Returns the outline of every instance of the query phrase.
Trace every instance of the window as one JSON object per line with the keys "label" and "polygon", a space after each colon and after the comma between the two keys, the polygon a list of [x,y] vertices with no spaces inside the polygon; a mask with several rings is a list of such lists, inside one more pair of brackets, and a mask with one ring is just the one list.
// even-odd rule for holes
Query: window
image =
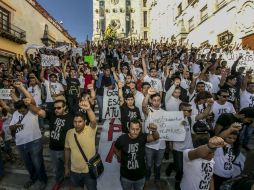
{"label": "window", "polygon": [[143,0],[143,7],[146,7],[147,1],[148,0]]}
{"label": "window", "polygon": [[223,7],[225,4],[226,6],[227,1],[226,3],[226,0],[216,0],[217,2],[216,3],[217,9],[219,9]]}
{"label": "window", "polygon": [[189,32],[193,30],[194,28],[194,17],[193,17],[188,21],[189,23]]}
{"label": "window", "polygon": [[146,31],[144,31],[144,39],[148,39],[148,32]]}
{"label": "window", "polygon": [[180,3],[177,8],[177,16],[181,15],[182,11],[182,3]]}
{"label": "window", "polygon": [[9,17],[10,13],[6,10],[4,8],[0,7],[0,28],[4,30],[9,30],[9,23],[10,25],[9,21]]}
{"label": "window", "polygon": [[207,19],[208,17],[207,5],[205,6],[200,10],[201,22]]}
{"label": "window", "polygon": [[147,27],[147,11],[144,11],[143,13],[144,27]]}

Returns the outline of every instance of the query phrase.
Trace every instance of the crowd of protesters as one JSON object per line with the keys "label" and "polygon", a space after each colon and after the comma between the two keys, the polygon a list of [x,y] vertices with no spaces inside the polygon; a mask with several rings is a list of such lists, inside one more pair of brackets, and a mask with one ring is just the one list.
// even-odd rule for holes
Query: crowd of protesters
{"label": "crowd of protesters", "polygon": [[[75,134],[89,160],[96,152],[95,140],[97,128],[97,123],[103,123],[104,119],[102,114],[104,89],[118,89],[121,114],[122,134],[115,143],[115,153],[121,165],[120,174],[120,179],[123,190],[140,190],[148,188],[149,182],[154,175],[154,183],[160,188],[162,160],[172,153],[174,162],[169,164],[165,174],[169,175],[175,170],[175,189],[190,190],[222,190],[226,189],[237,190],[254,190],[254,179],[252,173],[246,173],[244,169],[245,155],[241,152],[252,152],[248,145],[254,129],[254,80],[251,69],[238,66],[241,56],[235,61],[232,67],[228,67],[227,62],[222,59],[222,54],[236,50],[247,50],[240,45],[227,45],[223,47],[206,45],[198,47],[186,44],[180,44],[163,40],[156,42],[119,40],[115,41],[101,41],[97,43],[87,43],[82,55],[73,56],[71,50],[66,52],[60,52],[53,49],[42,48],[30,54],[26,52],[26,57],[20,56],[10,58],[8,63],[0,63],[0,88],[5,89],[11,89],[11,100],[0,100],[1,113],[0,130],[1,149],[0,154],[0,177],[4,177],[4,162],[16,162],[11,145],[14,140],[20,156],[31,178],[24,185],[24,189],[45,189],[48,180],[43,159],[43,145],[42,136],[45,131],[50,130],[49,143],[51,160],[55,170],[55,183],[51,190],[59,190],[66,176],[70,176],[71,188],[86,186],[88,190],[96,190],[96,180],[89,175],[87,166],[75,142]],[[168,111],[182,111],[184,115],[184,120],[179,127],[184,128],[186,132],[185,140],[181,142],[167,142],[160,139],[159,134],[151,116],[162,109]],[[42,67],[41,62],[41,54],[54,55],[60,58],[60,66]],[[84,55],[92,55],[96,59],[94,65],[84,62]],[[94,110],[97,103],[99,110],[99,118],[97,122]]]}

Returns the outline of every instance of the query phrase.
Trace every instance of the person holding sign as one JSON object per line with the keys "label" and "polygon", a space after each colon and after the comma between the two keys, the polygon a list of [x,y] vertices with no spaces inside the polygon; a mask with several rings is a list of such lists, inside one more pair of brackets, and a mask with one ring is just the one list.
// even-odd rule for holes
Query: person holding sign
{"label": "person holding sign", "polygon": [[145,182],[145,143],[152,142],[159,139],[159,134],[157,130],[157,126],[151,123],[148,129],[150,134],[145,134],[140,131],[142,127],[140,121],[136,119],[132,119],[129,124],[129,132],[120,136],[115,143],[115,147],[114,151],[121,163],[120,173],[121,177],[120,176],[121,183],[123,190],[131,190],[132,188],[135,190],[143,190]]}

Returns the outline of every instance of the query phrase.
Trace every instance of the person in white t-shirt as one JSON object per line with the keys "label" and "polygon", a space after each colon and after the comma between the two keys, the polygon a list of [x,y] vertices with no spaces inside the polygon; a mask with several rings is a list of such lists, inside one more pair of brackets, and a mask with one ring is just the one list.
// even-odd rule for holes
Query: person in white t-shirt
{"label": "person in white t-shirt", "polygon": [[49,76],[49,80],[46,80],[44,77],[44,72],[45,70],[43,66],[40,74],[40,78],[41,80],[44,84],[46,88],[46,92],[47,94],[46,99],[47,109],[52,110],[53,110],[54,102],[54,98],[58,96],[64,95],[64,89],[62,85],[62,84],[57,81],[57,75],[55,73],[51,73]]}
{"label": "person in white t-shirt", "polygon": [[223,89],[222,89],[218,91],[217,96],[218,99],[214,102],[211,112],[214,114],[214,118],[213,129],[215,126],[215,124],[220,115],[224,113],[236,113],[235,109],[234,108],[233,104],[227,101],[229,96],[229,92],[227,90]]}
{"label": "person in white t-shirt", "polygon": [[[152,168],[154,165],[154,170],[155,176],[154,174],[155,179],[155,183],[160,186],[160,174],[162,161],[163,159],[166,146],[165,144],[165,140],[158,139],[156,141],[149,143],[146,144],[146,182],[145,186],[146,186],[148,181],[149,181],[151,176]],[[160,107],[161,107],[161,98],[159,93],[152,87],[148,89],[148,93],[145,97],[142,104],[142,109],[146,119],[145,120],[145,131],[147,134],[148,130],[147,125],[148,127],[150,123],[153,123],[152,116],[153,112],[158,112],[162,110]],[[149,99],[151,102],[151,106],[148,106]]]}
{"label": "person in white t-shirt", "polygon": [[[251,71],[247,71],[245,76],[244,81],[242,84],[240,94],[240,110],[247,107],[254,107],[254,83],[252,80]],[[248,146],[251,135],[253,134],[254,128],[253,128],[248,125],[244,125],[242,130],[241,133],[241,144],[244,149],[248,151],[251,149]]]}
{"label": "person in white t-shirt", "polygon": [[158,92],[159,92],[161,97],[162,97],[163,88],[162,87],[162,83],[160,79],[155,77],[157,72],[155,68],[153,67],[150,68],[149,73],[150,75],[148,76],[145,60],[145,54],[142,53],[142,63],[144,74],[143,73],[144,78],[144,82],[148,82],[151,86],[152,87]]}
{"label": "person in white t-shirt", "polygon": [[221,137],[213,137],[209,139],[209,134],[197,134],[195,138],[195,149],[188,149],[184,150],[183,155],[183,177],[181,183],[181,190],[214,190],[213,179],[213,169],[215,163],[213,159],[214,155],[214,151],[218,148],[223,147],[225,143]]}
{"label": "person in white t-shirt", "polygon": [[17,148],[28,172],[30,176],[30,180],[24,184],[24,188],[27,189],[31,187],[35,189],[41,190],[45,189],[47,181],[47,177],[44,165],[43,156],[43,146],[41,136],[42,138],[41,132],[39,127],[38,116],[29,110],[29,106],[26,105],[27,98],[23,100],[20,100],[14,103],[14,106],[16,110],[13,114],[12,119],[10,123],[10,128],[12,132],[15,136],[15,140]]}

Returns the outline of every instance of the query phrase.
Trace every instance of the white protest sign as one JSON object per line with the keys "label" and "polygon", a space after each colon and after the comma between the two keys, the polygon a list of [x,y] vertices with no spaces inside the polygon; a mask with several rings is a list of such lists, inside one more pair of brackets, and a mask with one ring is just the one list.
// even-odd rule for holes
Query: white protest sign
{"label": "white protest sign", "polygon": [[11,89],[0,89],[0,99],[11,100],[12,99],[10,95],[11,93]]}
{"label": "white protest sign", "polygon": [[157,125],[157,129],[160,135],[160,139],[168,141],[183,141],[185,140],[186,132],[184,127],[181,123],[184,119],[184,117],[183,112],[177,111],[170,111],[158,110],[160,111],[155,111],[151,113],[150,114],[150,122],[155,124]]}
{"label": "white protest sign", "polygon": [[108,89],[109,88],[104,88],[103,106],[103,119],[109,119],[116,118],[120,118],[120,108],[119,104],[118,89],[116,88],[112,90]]}
{"label": "white protest sign", "polygon": [[41,65],[45,67],[48,67],[53,65],[54,66],[59,66],[59,57],[57,56],[49,55],[41,54]]}
{"label": "white protest sign", "polygon": [[71,49],[71,47],[67,45],[63,45],[61,46],[60,46],[54,49],[56,49],[57,50],[65,53]]}
{"label": "white protest sign", "polygon": [[79,56],[82,56],[82,48],[72,48],[72,56],[76,56],[76,54],[79,54]]}
{"label": "white protest sign", "polygon": [[227,64],[230,68],[239,57],[239,56],[243,56],[242,57],[237,65],[237,68],[241,67],[245,67],[247,69],[251,68],[254,69],[254,53],[253,51],[239,50],[241,51],[224,52],[223,55],[223,59],[227,61]]}

